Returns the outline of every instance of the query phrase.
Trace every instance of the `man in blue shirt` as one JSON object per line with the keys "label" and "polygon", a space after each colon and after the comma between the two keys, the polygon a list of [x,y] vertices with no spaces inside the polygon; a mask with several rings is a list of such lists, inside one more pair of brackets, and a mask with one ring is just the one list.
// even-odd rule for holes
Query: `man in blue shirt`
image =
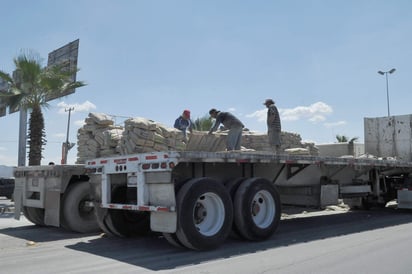
{"label": "man in blue shirt", "polygon": [[178,129],[182,131],[184,136],[184,142],[186,142],[188,141],[187,134],[187,130],[188,130],[192,133],[193,124],[192,123],[190,119],[190,111],[188,110],[184,110],[181,116],[180,116],[176,119],[174,124],[174,128]]}
{"label": "man in blue shirt", "polygon": [[244,126],[242,122],[232,114],[228,112],[222,112],[217,110],[213,108],[209,112],[210,116],[216,119],[214,124],[210,130],[209,129],[209,134],[217,130],[220,124],[223,124],[224,127],[229,130],[227,137],[226,144],[226,148],[228,151],[235,150],[241,150],[241,141],[242,133]]}

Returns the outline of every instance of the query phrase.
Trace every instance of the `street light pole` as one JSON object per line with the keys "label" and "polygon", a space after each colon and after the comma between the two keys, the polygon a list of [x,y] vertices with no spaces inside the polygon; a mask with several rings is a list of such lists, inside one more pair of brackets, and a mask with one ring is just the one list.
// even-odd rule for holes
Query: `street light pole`
{"label": "street light pole", "polygon": [[390,111],[389,100],[389,96],[388,79],[388,73],[391,74],[395,72],[397,70],[394,68],[390,69],[392,70],[386,71],[378,71],[379,74],[387,76],[386,77],[386,85],[387,101],[388,117],[390,117]]}

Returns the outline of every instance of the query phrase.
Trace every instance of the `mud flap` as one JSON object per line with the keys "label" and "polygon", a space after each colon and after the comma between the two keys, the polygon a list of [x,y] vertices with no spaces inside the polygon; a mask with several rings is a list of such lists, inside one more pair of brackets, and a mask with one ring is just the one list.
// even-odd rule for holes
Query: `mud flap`
{"label": "mud flap", "polygon": [[150,219],[150,226],[152,231],[170,233],[175,233],[177,228],[177,213],[175,212],[151,212]]}
{"label": "mud flap", "polygon": [[45,212],[44,223],[47,225],[51,226],[60,227],[60,192],[58,191],[47,191],[46,195],[45,196]]}
{"label": "mud flap", "polygon": [[15,184],[14,195],[13,193],[14,201],[14,208],[15,206],[14,215],[14,219],[19,220],[21,215],[22,209],[22,187]]}

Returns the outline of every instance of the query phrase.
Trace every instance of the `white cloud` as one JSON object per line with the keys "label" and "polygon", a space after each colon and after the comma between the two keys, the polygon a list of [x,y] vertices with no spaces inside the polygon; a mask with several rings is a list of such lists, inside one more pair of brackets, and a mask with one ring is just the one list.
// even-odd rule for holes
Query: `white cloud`
{"label": "white cloud", "polygon": [[320,121],[324,121],[326,118],[325,116],[332,113],[333,111],[332,107],[322,102],[317,102],[308,106],[298,106],[294,108],[290,109],[281,109],[279,110],[282,120],[289,121],[293,121],[302,119],[306,119],[310,121],[315,123]]}
{"label": "white cloud", "polygon": [[326,120],[326,117],[322,115],[315,115],[308,119],[309,121],[315,123],[320,122]]}
{"label": "white cloud", "polygon": [[236,110],[236,109],[232,107],[228,109],[228,112],[235,112]]}
{"label": "white cloud", "polygon": [[[332,113],[333,111],[332,107],[322,102],[317,102],[308,106],[298,106],[294,108],[288,109],[279,109],[281,120],[290,121],[294,121],[304,119],[314,123],[317,123],[326,120],[326,116]],[[250,114],[246,115],[246,117],[251,118],[256,118],[260,122],[266,121],[267,113],[267,109],[262,109]]]}
{"label": "white cloud", "polygon": [[250,114],[247,114],[246,117],[249,118],[257,118],[258,122],[265,122],[267,117],[267,109],[261,109],[263,110],[259,110],[254,112]]}
{"label": "white cloud", "polygon": [[75,125],[81,127],[85,125],[85,120],[76,120],[74,123]]}
{"label": "white cloud", "polygon": [[328,128],[337,127],[342,126],[347,124],[347,122],[345,121],[339,121],[335,122],[332,122],[324,123],[324,126]]}
{"label": "white cloud", "polygon": [[85,103],[80,104],[76,103],[77,104],[66,104],[65,102],[61,102],[56,105],[60,108],[59,109],[58,113],[63,114],[67,113],[66,112],[65,110],[69,108],[74,108],[73,112],[88,112],[91,110],[96,109],[96,106],[92,103],[88,101],[83,102]]}

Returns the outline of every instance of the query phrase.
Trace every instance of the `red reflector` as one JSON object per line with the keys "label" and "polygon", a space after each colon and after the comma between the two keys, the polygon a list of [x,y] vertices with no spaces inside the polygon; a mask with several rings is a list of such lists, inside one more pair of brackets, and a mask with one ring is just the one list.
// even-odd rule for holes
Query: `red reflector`
{"label": "red reflector", "polygon": [[128,161],[137,161],[138,159],[138,157],[131,157],[133,158],[129,158]]}
{"label": "red reflector", "polygon": [[100,162],[101,164],[105,164],[109,161],[105,160],[101,160]]}
{"label": "red reflector", "polygon": [[153,160],[157,159],[157,156],[155,155],[149,155],[144,158],[147,160]]}
{"label": "red reflector", "polygon": [[88,162],[88,165],[95,165],[97,163],[94,161],[90,162]]}
{"label": "red reflector", "polygon": [[114,163],[118,164],[122,164],[126,163],[126,159],[114,159]]}
{"label": "red reflector", "polygon": [[240,163],[246,163],[250,162],[250,159],[238,159],[237,162]]}
{"label": "red reflector", "polygon": [[122,206],[123,209],[132,209],[132,206],[126,205]]}
{"label": "red reflector", "polygon": [[151,209],[147,206],[139,206],[139,210],[142,211],[148,211]]}

